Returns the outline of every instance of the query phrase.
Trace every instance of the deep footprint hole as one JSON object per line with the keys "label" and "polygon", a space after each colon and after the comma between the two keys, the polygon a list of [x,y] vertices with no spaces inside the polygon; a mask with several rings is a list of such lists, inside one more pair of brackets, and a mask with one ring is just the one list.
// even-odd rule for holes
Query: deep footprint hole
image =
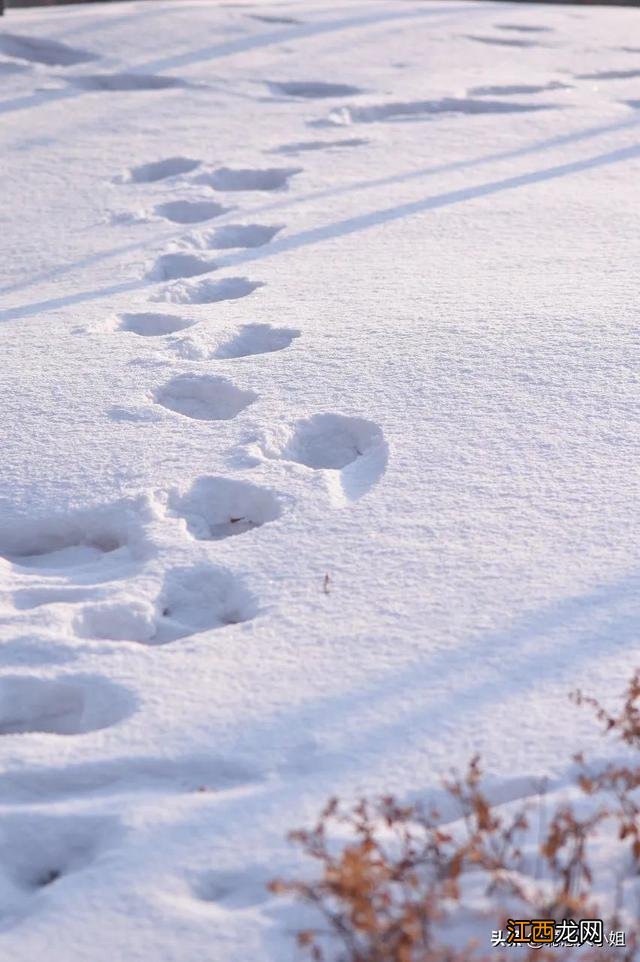
{"label": "deep footprint hole", "polygon": [[184,224],[196,223],[214,218],[226,213],[228,209],[214,201],[201,200],[197,201],[180,200],[166,202],[155,207],[155,212],[161,216],[175,223]]}
{"label": "deep footprint hole", "polygon": [[248,324],[242,326],[236,336],[219,347],[214,353],[214,358],[220,360],[233,359],[266,353],[271,353],[288,348],[301,333],[299,330],[291,328],[277,328],[267,324]]}
{"label": "deep footprint hole", "polygon": [[77,516],[51,518],[19,524],[7,524],[0,538],[0,556],[14,564],[24,567],[51,569],[83,566],[100,560],[103,556],[111,554],[128,545],[128,514],[119,510],[118,506],[110,506]]}
{"label": "deep footprint hole", "polygon": [[204,183],[219,191],[271,191],[281,189],[287,186],[290,178],[301,172],[301,168],[234,169],[223,167],[211,173],[204,174],[199,178],[199,182]]}
{"label": "deep footprint hole", "polygon": [[161,295],[162,299],[173,303],[184,304],[198,304],[213,303],[244,298],[264,285],[264,282],[252,281],[245,277],[231,277],[218,281],[207,278],[197,282],[177,281]]}
{"label": "deep footprint hole", "polygon": [[168,314],[148,312],[141,313],[127,313],[120,315],[120,329],[140,336],[149,337],[162,336],[179,332],[188,328],[193,325],[195,321]]}
{"label": "deep footprint hole", "polygon": [[249,482],[216,477],[204,477],[197,480],[184,495],[174,491],[169,501],[172,512],[185,519],[189,532],[198,540],[220,540],[242,534],[278,519],[282,513],[279,500],[273,492]]}
{"label": "deep footprint hole", "polygon": [[194,254],[181,252],[174,252],[160,255],[148,275],[148,279],[159,281],[172,280],[191,277],[211,272],[216,270],[217,265],[213,262]]}
{"label": "deep footprint hole", "polygon": [[383,443],[383,436],[379,427],[366,419],[330,414],[320,414],[297,423],[289,440],[283,450],[283,456],[315,469],[328,469],[339,470],[343,469],[375,447]]}
{"label": "deep footprint hole", "polygon": [[5,816],[0,823],[0,882],[3,892],[3,907],[6,921],[19,920],[37,904],[33,898],[53,886],[63,884],[66,877],[89,868],[104,850],[112,846],[122,835],[122,828],[117,818],[111,816],[61,815],[54,816],[30,814]]}
{"label": "deep footprint hole", "polygon": [[462,115],[496,114],[533,112],[557,108],[557,104],[526,104],[513,102],[466,98],[455,98],[447,97],[439,100],[398,102],[359,107],[348,107],[337,108],[329,114],[328,123],[339,126],[360,123],[372,123],[426,117],[443,114]]}
{"label": "deep footprint hole", "polygon": [[213,375],[185,375],[178,375],[157,391],[155,397],[157,403],[181,415],[198,420],[229,420],[235,417],[244,409],[258,399],[258,395],[251,391],[242,390],[225,378]]}
{"label": "deep footprint hole", "polygon": [[84,50],[77,49],[57,41],[7,33],[0,33],[0,51],[9,56],[24,60],[49,66],[59,66],[64,67],[87,62],[97,59],[97,55]]}
{"label": "deep footprint hole", "polygon": [[200,161],[182,157],[172,157],[161,160],[140,165],[131,169],[129,173],[129,181],[136,183],[151,183],[192,172],[200,165]]}
{"label": "deep footprint hole", "polygon": [[16,675],[0,677],[0,735],[39,733],[62,735],[77,735],[110,727],[130,714],[133,705],[128,691],[104,678],[93,676],[65,675],[55,679]]}
{"label": "deep footprint hole", "polygon": [[258,606],[255,598],[240,579],[227,570],[211,566],[202,566],[191,568],[178,568],[168,573],[158,601],[159,619],[156,632],[150,644],[165,644],[207,631],[245,622],[255,617],[258,612]]}
{"label": "deep footprint hole", "polygon": [[194,245],[205,249],[212,249],[257,248],[268,243],[283,229],[283,225],[268,225],[250,224],[246,225],[236,224],[229,224],[201,234],[193,238]]}
{"label": "deep footprint hole", "polygon": [[97,92],[121,92],[154,91],[193,86],[192,84],[180,78],[163,75],[149,75],[124,72],[126,73],[109,73],[89,75],[77,75],[67,78],[70,84],[85,90]]}
{"label": "deep footprint hole", "polygon": [[300,99],[319,99],[335,97],[356,95],[364,92],[358,87],[350,84],[315,81],[267,81],[266,84],[272,92]]}

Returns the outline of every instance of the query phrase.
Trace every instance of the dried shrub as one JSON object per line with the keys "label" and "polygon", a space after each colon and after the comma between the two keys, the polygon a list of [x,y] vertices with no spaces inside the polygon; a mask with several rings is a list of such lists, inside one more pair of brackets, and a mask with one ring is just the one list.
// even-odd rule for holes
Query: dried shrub
{"label": "dried shrub", "polygon": [[[420,805],[401,805],[393,796],[361,800],[350,806],[331,798],[312,829],[292,832],[289,839],[317,864],[317,872],[311,880],[275,880],[269,884],[272,892],[290,896],[315,910],[320,924],[297,932],[298,945],[312,962],[484,962],[505,957],[503,948],[494,955],[480,954],[477,941],[458,946],[450,936],[464,903],[464,886],[471,880],[493,907],[493,919],[506,922],[505,904],[518,907],[518,919],[581,920],[599,918],[588,851],[603,822],[613,819],[619,843],[628,844],[640,874],[640,807],[634,793],[640,786],[640,764],[608,765],[601,773],[590,774],[583,757],[576,783],[592,801],[585,814],[578,814],[573,805],[557,804],[545,821],[542,816],[542,798],[507,815],[491,803],[483,789],[480,759],[474,756],[464,774],[444,781],[445,797],[457,807],[458,817],[446,825],[437,810]],[[578,692],[572,696],[575,703],[592,707],[608,733],[635,750],[640,749],[640,672],[629,683],[620,712],[612,716],[597,701]],[[636,934],[631,932],[626,947],[573,950],[553,946],[525,947],[517,955],[523,962],[577,958],[581,960],[601,958],[604,950],[611,962],[632,962],[636,957]],[[539,837],[536,879],[526,872],[525,851],[531,841],[533,815],[537,816]],[[622,927],[617,913],[607,923],[612,930]]]}
{"label": "dried shrub", "polygon": [[[606,796],[608,800],[608,816],[615,821],[619,840],[628,840],[636,869],[640,871],[640,801],[636,794],[640,786],[640,762],[631,762],[627,764],[609,763],[602,772],[591,774],[583,756],[577,756],[576,760],[581,764],[579,783],[583,791],[590,796]],[[617,715],[612,715],[604,709],[597,699],[585,696],[579,690],[571,696],[577,705],[587,705],[593,709],[598,720],[603,724],[605,735],[613,735],[615,739],[635,751],[640,751],[640,673],[636,672],[628,684],[621,710]]]}

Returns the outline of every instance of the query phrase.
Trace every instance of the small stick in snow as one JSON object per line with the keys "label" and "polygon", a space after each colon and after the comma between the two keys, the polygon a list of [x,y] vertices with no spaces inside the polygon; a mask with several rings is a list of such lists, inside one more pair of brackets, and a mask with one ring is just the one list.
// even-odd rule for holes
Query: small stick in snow
{"label": "small stick in snow", "polygon": [[327,596],[330,592],[330,577],[328,573],[324,574],[323,587],[323,591]]}

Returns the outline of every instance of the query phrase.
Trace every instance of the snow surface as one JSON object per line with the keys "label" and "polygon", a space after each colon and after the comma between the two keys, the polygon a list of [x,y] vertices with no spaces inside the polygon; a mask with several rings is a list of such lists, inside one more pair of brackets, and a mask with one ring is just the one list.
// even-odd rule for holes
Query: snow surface
{"label": "snow surface", "polygon": [[291,959],[295,912],[265,892],[264,881],[296,864],[285,833],[312,820],[328,796],[389,791],[414,799],[438,787],[442,774],[479,750],[500,803],[527,795],[540,775],[562,787],[574,749],[601,751],[593,722],[566,699],[577,683],[607,700],[617,696],[637,661],[640,623],[638,421],[638,203],[640,199],[640,53],[637,10],[406,0],[245,3],[155,1],[10,11],[0,24],[1,231],[0,700],[0,958],[21,962],[238,962]]}

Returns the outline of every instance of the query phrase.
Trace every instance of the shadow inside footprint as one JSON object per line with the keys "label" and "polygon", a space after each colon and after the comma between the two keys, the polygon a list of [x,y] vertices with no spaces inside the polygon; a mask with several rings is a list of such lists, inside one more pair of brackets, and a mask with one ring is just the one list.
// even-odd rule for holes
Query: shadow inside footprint
{"label": "shadow inside footprint", "polygon": [[57,41],[2,32],[0,36],[0,51],[8,56],[49,66],[60,66],[64,67],[86,62],[97,59],[97,55],[83,50],[76,49]]}
{"label": "shadow inside footprint", "polygon": [[7,815],[0,820],[0,887],[2,894],[1,920],[4,928],[18,923],[34,910],[45,890],[52,886],[64,884],[66,877],[84,869],[93,863],[105,849],[115,844],[124,835],[120,820],[113,816],[61,815],[52,816],[33,813],[22,815]]}
{"label": "shadow inside footprint", "polygon": [[534,33],[553,32],[552,28],[546,26],[536,25],[504,24],[496,24],[495,27],[499,29],[516,32],[527,33]]}
{"label": "shadow inside footprint", "polygon": [[296,18],[283,16],[271,15],[248,14],[247,16],[252,19],[270,24],[293,25],[302,23],[304,22]]}
{"label": "shadow inside footprint", "polygon": [[90,91],[101,92],[122,92],[155,91],[173,88],[194,86],[190,83],[180,78],[162,75],[148,75],[136,73],[106,73],[90,75],[76,75],[67,79],[71,85]]}
{"label": "shadow inside footprint", "polygon": [[237,871],[213,871],[202,873],[193,880],[192,890],[195,897],[205,902],[220,903],[229,909],[240,909],[253,907],[267,901],[270,897],[268,883],[273,874],[266,866],[256,866]]}
{"label": "shadow inside footprint", "polygon": [[261,773],[233,759],[217,755],[180,756],[176,758],[151,756],[129,756],[94,762],[45,766],[15,767],[0,774],[0,801],[5,803],[20,801],[41,801],[44,797],[49,802],[79,796],[142,793],[169,795],[192,792],[202,788],[212,791],[225,791],[240,785],[254,783],[261,778]]}
{"label": "shadow inside footprint", "polygon": [[198,182],[206,184],[218,191],[269,191],[281,189],[287,186],[290,178],[301,172],[301,168],[234,169],[223,167],[210,173],[204,174],[198,178]]}
{"label": "shadow inside footprint", "polygon": [[340,126],[361,123],[370,123],[411,119],[416,119],[443,114],[464,115],[513,113],[531,112],[557,108],[558,104],[534,104],[466,98],[455,98],[447,97],[439,100],[399,102],[357,107],[348,107],[337,108],[329,113],[328,120],[312,122],[321,126],[329,125]]}
{"label": "shadow inside footprint", "polygon": [[330,490],[335,497],[336,503],[356,500],[364,495],[379,479],[385,470],[388,458],[388,447],[380,427],[368,419],[326,413],[299,420],[284,434],[262,445],[263,453],[268,457],[278,457],[301,464],[311,469],[327,471]]}
{"label": "shadow inside footprint", "polygon": [[[142,519],[136,510],[136,504],[129,499],[109,505],[100,505],[69,515],[54,515],[42,518],[36,518],[4,524],[0,538],[0,556],[17,566],[37,569],[41,571],[83,567],[100,561],[107,556],[113,556],[113,560],[124,560],[127,547],[141,537]],[[144,510],[141,501],[139,507]]]}
{"label": "shadow inside footprint", "polygon": [[263,286],[265,282],[253,282],[244,277],[231,277],[217,281],[206,279],[197,283],[177,282],[167,289],[160,297],[155,299],[160,299],[175,303],[197,304],[218,302],[243,298]]}
{"label": "shadow inside footprint", "polygon": [[203,200],[198,201],[176,200],[156,206],[155,212],[166,219],[178,224],[190,224],[208,220],[226,213],[228,209],[216,202]]}
{"label": "shadow inside footprint", "polygon": [[364,419],[331,414],[320,414],[298,422],[283,451],[283,456],[315,469],[341,469],[346,467],[374,446],[382,442],[382,434],[378,426]]}
{"label": "shadow inside footprint", "polygon": [[140,336],[149,337],[163,336],[184,330],[193,325],[195,321],[167,314],[147,312],[145,313],[127,313],[120,315],[121,322],[120,330],[134,333]]}
{"label": "shadow inside footprint", "polygon": [[502,96],[535,94],[547,91],[573,89],[572,85],[556,81],[552,81],[546,84],[538,85],[521,84],[477,86],[468,90],[469,95],[478,96]]}
{"label": "shadow inside footprint", "polygon": [[176,279],[195,276],[211,272],[217,269],[217,265],[213,262],[202,258],[194,254],[179,252],[162,254],[147,275],[148,279],[159,281]]}
{"label": "shadow inside footprint", "polygon": [[354,95],[364,92],[359,88],[349,84],[314,81],[266,81],[266,86],[273,92],[300,99],[319,99]]}
{"label": "shadow inside footprint", "polygon": [[132,168],[129,173],[127,179],[134,183],[151,183],[191,172],[200,165],[200,161],[182,157],[172,157],[162,160],[148,163]]}
{"label": "shadow inside footprint", "polygon": [[606,70],[589,73],[574,75],[576,79],[593,80],[605,80],[634,79],[640,76],[640,69],[614,69],[610,70]]}
{"label": "shadow inside footprint", "polygon": [[0,735],[32,733],[46,733],[62,735],[77,735],[110,727],[130,715],[136,705],[127,689],[98,676],[64,675],[54,679],[15,675],[0,678]]}
{"label": "shadow inside footprint", "polygon": [[360,138],[345,138],[336,140],[326,141],[319,140],[295,142],[271,149],[268,153],[294,156],[302,152],[320,150],[324,149],[329,150],[354,147],[363,146],[369,143],[368,139]]}
{"label": "shadow inside footprint", "polygon": [[242,581],[226,569],[205,565],[189,568],[177,568],[170,571],[155,602],[142,598],[134,600],[126,599],[85,606],[76,618],[74,627],[80,637],[116,642],[133,642],[152,646],[161,645],[202,632],[244,622],[254,617],[258,610],[255,600]]}
{"label": "shadow inside footprint", "polygon": [[225,569],[211,566],[202,566],[190,568],[178,568],[169,572],[158,601],[160,612],[156,633],[150,644],[164,644],[202,632],[244,622],[253,619],[258,611],[256,600],[241,580]]}
{"label": "shadow inside footprint", "polygon": [[529,48],[543,46],[535,41],[518,38],[495,37],[476,35],[466,35],[466,39],[472,40],[483,44],[517,48]]}
{"label": "shadow inside footprint", "polygon": [[258,399],[258,395],[252,391],[245,391],[238,388],[226,378],[214,375],[199,375],[183,374],[175,377],[156,392],[155,399],[158,404],[187,417],[199,420],[229,420],[235,417],[245,408]]}
{"label": "shadow inside footprint", "polygon": [[249,482],[217,477],[203,477],[198,479],[185,494],[173,492],[168,503],[173,513],[184,518],[191,535],[200,540],[220,540],[247,532],[279,518],[281,513],[280,502],[272,491]]}
{"label": "shadow inside footprint", "polygon": [[290,328],[277,328],[267,324],[248,324],[242,326],[234,338],[220,346],[213,354],[214,359],[231,359],[279,351],[289,347],[293,340],[301,335],[299,330]]}
{"label": "shadow inside footprint", "polygon": [[277,226],[253,224],[244,225],[238,224],[228,224],[203,233],[190,239],[193,245],[202,249],[213,249],[256,248],[266,244],[283,228],[282,224]]}

